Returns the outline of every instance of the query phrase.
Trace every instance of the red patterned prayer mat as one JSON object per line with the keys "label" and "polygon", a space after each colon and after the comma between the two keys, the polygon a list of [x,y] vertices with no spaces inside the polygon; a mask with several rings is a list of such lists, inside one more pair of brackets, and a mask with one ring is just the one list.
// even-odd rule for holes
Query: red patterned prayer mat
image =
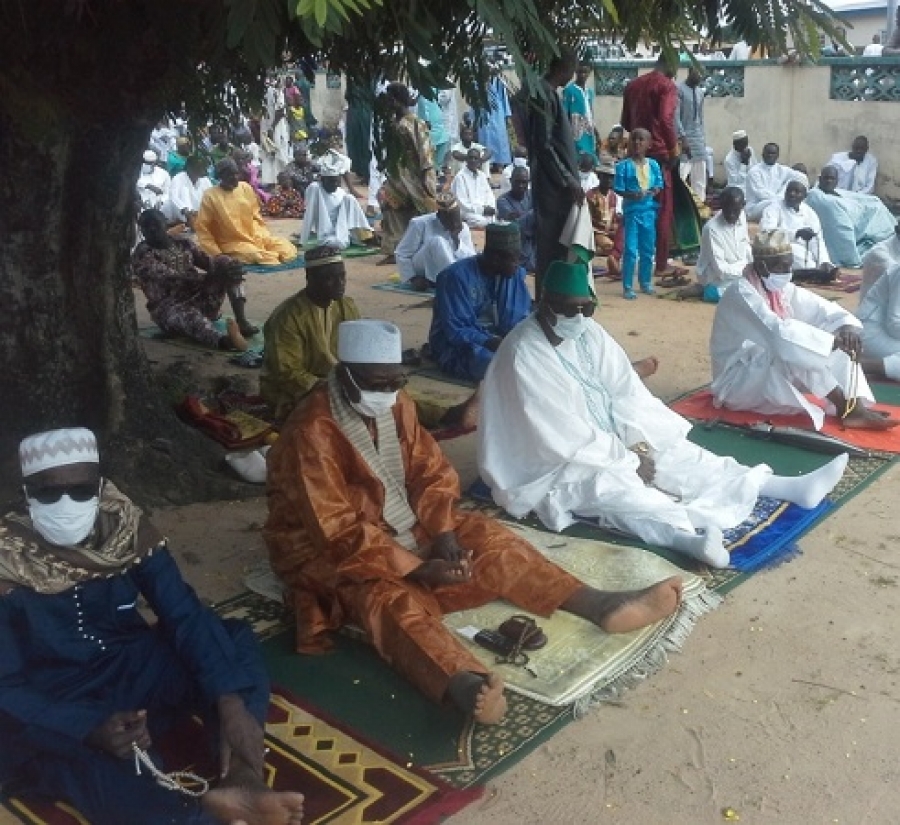
{"label": "red patterned prayer mat", "polygon": [[[307,705],[304,701],[276,688],[271,697],[265,738],[269,749],[266,761],[268,785],[274,789],[299,791],[305,795],[304,825],[435,825],[478,798],[481,790],[457,790],[426,771],[401,762],[383,750],[363,740],[344,726]],[[0,813],[0,824],[25,823],[32,825],[91,825],[72,808],[61,803],[36,802],[5,798]],[[179,759],[166,758],[167,768],[175,764],[208,778],[215,775],[216,768],[207,751],[200,721],[195,718],[171,741],[160,747],[165,756],[177,752]],[[127,812],[123,812],[123,822],[127,820]]]}

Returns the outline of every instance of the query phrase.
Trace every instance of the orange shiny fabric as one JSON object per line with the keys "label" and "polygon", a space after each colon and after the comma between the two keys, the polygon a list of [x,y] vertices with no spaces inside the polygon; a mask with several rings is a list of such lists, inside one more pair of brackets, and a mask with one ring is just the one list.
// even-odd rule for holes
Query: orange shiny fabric
{"label": "orange shiny fabric", "polygon": [[407,581],[404,577],[422,563],[422,559],[395,542],[383,518],[384,488],[343,434],[331,414],[327,388],[319,386],[294,411],[268,455],[269,516],[264,531],[273,568],[289,587],[297,625],[297,650],[308,654],[328,648],[327,632],[347,622],[362,626],[382,657],[437,702],[444,696],[450,677],[463,670],[484,674],[485,668],[441,622],[442,614],[481,605],[500,597],[540,615],[549,615],[582,586],[575,578],[543,558],[533,547],[492,519],[458,510],[459,486],[457,474],[427,431],[418,424],[413,401],[402,392],[394,409],[406,474],[408,500],[419,521],[414,530],[424,557],[433,537],[453,529],[460,544],[473,552],[473,574],[470,582],[429,588]]}

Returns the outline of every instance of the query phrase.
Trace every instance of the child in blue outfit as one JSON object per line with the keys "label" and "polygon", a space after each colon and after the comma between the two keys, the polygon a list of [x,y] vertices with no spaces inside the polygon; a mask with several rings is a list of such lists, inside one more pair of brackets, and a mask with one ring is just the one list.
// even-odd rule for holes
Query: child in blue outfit
{"label": "child in blue outfit", "polygon": [[650,131],[639,128],[631,132],[629,143],[630,157],[617,163],[613,190],[623,198],[624,238],[624,249],[621,261],[624,297],[630,300],[637,298],[633,288],[634,269],[637,262],[640,290],[647,294],[653,294],[652,277],[656,238],[656,223],[659,203],[656,197],[664,186],[664,179],[657,160],[645,157],[651,141]]}

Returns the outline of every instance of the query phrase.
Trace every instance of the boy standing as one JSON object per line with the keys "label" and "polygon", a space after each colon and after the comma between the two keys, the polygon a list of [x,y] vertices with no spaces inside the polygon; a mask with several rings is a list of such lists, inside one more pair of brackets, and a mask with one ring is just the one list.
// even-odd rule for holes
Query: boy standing
{"label": "boy standing", "polygon": [[640,290],[646,294],[654,294],[652,285],[653,259],[656,242],[656,222],[659,205],[657,197],[665,185],[659,163],[646,155],[652,137],[647,130],[640,128],[632,131],[630,138],[630,157],[617,163],[614,186],[614,191],[623,198],[624,240],[624,251],[622,257],[623,294],[628,301],[637,298],[633,288],[634,269],[637,262]]}

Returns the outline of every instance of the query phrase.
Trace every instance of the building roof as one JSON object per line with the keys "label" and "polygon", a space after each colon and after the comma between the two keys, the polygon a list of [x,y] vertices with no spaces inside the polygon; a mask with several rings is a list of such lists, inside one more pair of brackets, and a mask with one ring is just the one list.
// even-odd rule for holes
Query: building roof
{"label": "building roof", "polygon": [[887,2],[883,0],[826,0],[826,4],[834,11],[840,13],[869,11],[868,12],[882,11],[887,14]]}

